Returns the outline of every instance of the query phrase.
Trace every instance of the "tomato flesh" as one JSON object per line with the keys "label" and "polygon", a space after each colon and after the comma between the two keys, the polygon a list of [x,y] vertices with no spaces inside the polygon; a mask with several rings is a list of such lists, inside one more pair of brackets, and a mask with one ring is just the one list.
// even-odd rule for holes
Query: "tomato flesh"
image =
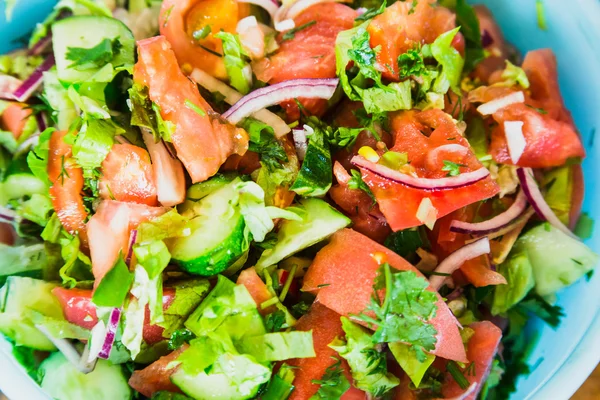
{"label": "tomato flesh", "polygon": [[129,380],[129,385],[134,389],[150,399],[155,392],[164,391],[175,393],[183,393],[176,385],[171,382],[170,377],[177,368],[167,368],[174,361],[188,348],[187,344],[167,355],[160,358],[142,370],[138,370],[134,371]]}
{"label": "tomato flesh", "polygon": [[78,234],[83,244],[87,244],[87,237],[85,221],[88,215],[83,200],[81,193],[84,185],[84,181],[82,169],[76,164],[72,158],[72,151],[71,146],[64,141],[64,137],[67,135],[67,131],[56,131],[52,133],[49,144],[48,167],[48,173],[49,179],[52,185],[49,190],[54,210],[64,228],[71,234]]}
{"label": "tomato flesh", "polygon": [[[471,150],[467,140],[463,137],[451,118],[441,110],[430,110],[418,113],[413,111],[403,112],[395,115],[392,120],[392,129],[395,136],[395,144],[391,151],[407,153],[411,172],[422,178],[442,178],[447,176],[448,171],[443,170],[445,160],[461,165],[459,169],[461,173],[478,170],[483,167]],[[423,198],[429,198],[437,212],[438,219],[466,205],[495,196],[499,191],[499,187],[489,176],[474,184],[456,189],[428,191],[413,188],[388,180],[362,168],[362,177],[374,194],[381,210],[385,216],[392,230],[396,231],[421,225],[424,223],[417,218],[417,212]],[[429,136],[424,135],[428,130],[432,130]]]}
{"label": "tomato flesh", "polygon": [[[364,311],[369,303],[373,292],[373,283],[380,265],[371,255],[381,253],[385,255],[390,266],[401,271],[412,271],[421,276],[423,275],[413,266],[401,257],[385,247],[350,229],[344,229],[334,234],[329,244],[322,249],[317,255],[306,273],[302,290],[317,293],[316,301],[343,315],[357,315]],[[432,354],[445,358],[460,361],[465,361],[466,357],[456,320],[442,299],[438,295],[437,312],[432,322],[438,333],[436,347]]]}
{"label": "tomato flesh", "polygon": [[[215,112],[201,96],[196,85],[182,73],[169,43],[163,35],[138,42],[138,50],[139,58],[134,70],[134,81],[149,88],[149,96],[160,108],[162,118],[177,126],[171,136],[172,142],[180,159],[189,173],[194,183],[203,181],[214,175],[231,154],[244,154],[248,147],[248,136],[244,130],[227,123]],[[192,108],[187,104],[192,103]]]}
{"label": "tomato flesh", "polygon": [[102,164],[102,175],[99,185],[100,196],[104,199],[110,199],[118,201],[145,204],[150,206],[154,206],[158,205],[157,196],[157,191],[152,166],[148,152],[144,149],[130,144],[115,144]]}
{"label": "tomato flesh", "polygon": [[273,296],[269,291],[267,286],[259,276],[254,268],[249,268],[242,271],[238,277],[237,284],[244,285],[256,303],[259,311],[263,316],[270,313],[276,311],[275,305],[262,309],[261,304],[275,296]]}
{"label": "tomato flesh", "polygon": [[32,114],[31,110],[27,108],[28,104],[14,103],[10,103],[0,115],[0,128],[11,132],[16,140],[18,139],[24,130],[27,120]]}

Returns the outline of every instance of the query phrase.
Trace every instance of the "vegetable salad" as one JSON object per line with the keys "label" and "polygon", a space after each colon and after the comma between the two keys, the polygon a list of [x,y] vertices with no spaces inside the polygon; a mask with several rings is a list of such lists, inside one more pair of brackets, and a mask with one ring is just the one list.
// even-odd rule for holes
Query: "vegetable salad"
{"label": "vegetable salad", "polygon": [[[47,394],[56,399],[261,399],[265,400],[372,399],[507,399],[514,390],[518,377],[531,371],[526,355],[535,342],[524,326],[535,317],[557,329],[564,313],[554,300],[557,292],[592,273],[599,257],[581,242],[591,234],[592,221],[581,211],[584,189],[581,161],[586,153],[557,83],[557,61],[549,48],[519,54],[506,41],[488,9],[459,0],[372,1],[278,0],[63,0],[33,31],[25,47],[0,57],[0,332],[12,343],[14,356]],[[5,2],[8,20],[19,0]]]}

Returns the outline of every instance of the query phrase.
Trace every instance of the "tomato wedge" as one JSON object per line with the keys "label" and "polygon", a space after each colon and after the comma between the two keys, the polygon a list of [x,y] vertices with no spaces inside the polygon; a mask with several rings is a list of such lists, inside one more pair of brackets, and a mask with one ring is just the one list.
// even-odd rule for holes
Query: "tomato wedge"
{"label": "tomato wedge", "polygon": [[96,213],[88,222],[87,227],[92,265],[92,270],[96,285],[113,266],[121,253],[125,258],[129,250],[129,244],[130,232],[141,223],[161,215],[166,212],[168,208],[146,206],[146,205],[105,200],[99,206]]}
{"label": "tomato wedge", "polygon": [[[311,307],[308,313],[300,318],[294,328],[300,331],[307,331],[312,330],[313,342],[316,357],[297,359],[286,361],[289,366],[296,367],[294,384],[295,388],[288,400],[305,400],[310,398],[319,390],[319,385],[312,383],[313,380],[321,380],[328,367],[336,363],[335,357],[341,360],[343,370],[348,380],[352,383],[352,378],[349,371],[349,367],[345,360],[340,358],[336,351],[327,346],[337,337],[341,339],[345,334],[341,326],[340,315],[323,305],[316,302]],[[341,398],[343,400],[364,399],[366,393],[352,386]]]}
{"label": "tomato wedge", "polygon": [[99,185],[100,196],[104,199],[110,199],[118,201],[145,204],[150,206],[154,206],[158,205],[157,196],[157,190],[152,166],[148,152],[144,149],[130,144],[115,144],[102,164],[102,174]]}
{"label": "tomato wedge", "polygon": [[88,215],[83,200],[81,193],[84,185],[83,173],[81,168],[76,164],[72,158],[72,151],[71,146],[64,141],[64,137],[67,135],[67,131],[56,131],[52,133],[49,144],[48,167],[48,174],[51,185],[49,191],[53,206],[60,221],[64,228],[71,234],[78,234],[83,244],[87,244],[87,237],[85,221]]}
{"label": "tomato wedge", "polygon": [[27,104],[17,103],[10,103],[0,115],[0,128],[12,132],[15,139],[19,138],[23,131],[28,118],[30,117],[32,113]]}
{"label": "tomato wedge", "polygon": [[[285,40],[282,33],[278,39],[280,46],[274,55],[255,64],[254,70],[258,79],[271,84],[299,78],[332,78],[336,77],[335,54],[335,41],[338,33],[353,27],[357,12],[348,6],[332,2],[325,2],[309,7],[294,19],[295,26],[299,27],[309,23],[314,23],[295,33],[293,38]],[[320,99],[298,99],[309,113],[320,116],[326,111],[328,101]],[[294,121],[298,119],[300,114],[295,101],[287,101],[280,104],[285,108],[289,120]]]}
{"label": "tomato wedge", "polygon": [[256,303],[259,311],[262,315],[266,315],[272,312],[276,311],[276,307],[272,306],[262,309],[261,304],[275,296],[273,296],[269,291],[267,286],[259,276],[254,268],[248,268],[241,272],[237,280],[237,285],[241,284],[244,285]]}
{"label": "tomato wedge", "polygon": [[[407,51],[420,45],[433,43],[438,36],[455,28],[455,15],[451,11],[428,0],[421,0],[416,2],[396,2],[387,8],[384,12],[373,19],[367,29],[370,35],[370,44],[372,49],[379,46],[380,50],[377,54],[377,60],[384,77],[391,80],[399,80],[398,57]],[[464,41],[461,34],[457,34],[453,45],[460,51],[464,53]]]}
{"label": "tomato wedge", "polygon": [[[213,53],[223,54],[221,39],[214,38],[214,34],[222,31],[235,32],[238,20],[249,14],[249,5],[232,0],[163,0],[159,20],[160,33],[168,39],[182,68],[190,73],[192,68],[200,68],[208,73],[221,79],[227,78],[223,58]],[[194,32],[207,28],[211,30],[206,37],[197,41],[194,37]]]}
{"label": "tomato wedge", "polygon": [[171,382],[170,377],[173,372],[175,372],[176,368],[169,368],[169,365],[178,358],[180,354],[188,348],[187,343],[185,345],[169,354],[160,358],[142,370],[138,370],[134,371],[129,380],[129,385],[134,389],[150,399],[155,392],[164,391],[175,393],[183,393],[176,385]]}
{"label": "tomato wedge", "polygon": [[[471,150],[467,140],[463,137],[450,116],[439,110],[430,110],[422,112],[409,111],[396,114],[392,120],[392,129],[395,136],[395,144],[391,151],[408,153],[410,172],[422,178],[444,178],[449,172],[444,169],[444,162],[448,161],[460,165],[460,173],[478,170],[483,167]],[[385,216],[392,230],[396,231],[424,224],[417,217],[417,211],[423,199],[429,198],[437,212],[438,219],[466,205],[492,197],[499,192],[499,187],[489,176],[474,184],[456,189],[429,191],[411,188],[400,183],[396,183],[381,177],[363,168],[362,171],[363,179],[375,195],[381,211]]]}
{"label": "tomato wedge", "polygon": [[[502,335],[501,329],[489,321],[481,321],[483,322],[472,323],[469,327],[474,330],[474,335],[469,339],[467,352],[468,360],[476,364],[471,373],[464,372],[465,377],[471,384],[476,383],[478,388],[463,400],[475,400],[491,369],[493,359],[497,352]],[[460,388],[452,376],[447,373],[446,382],[442,387],[442,392],[445,398],[451,398],[462,395],[466,390]]]}
{"label": "tomato wedge", "polygon": [[214,175],[229,156],[233,154],[243,155],[248,147],[248,136],[244,130],[227,123],[215,112],[201,96],[196,85],[191,82],[180,70],[177,61],[169,43],[163,35],[138,42],[138,50],[139,58],[134,70],[134,82],[149,87],[149,95],[152,101],[160,107],[162,118],[174,124],[176,128],[172,134],[172,141],[178,156],[188,171],[194,183],[203,181]]}
{"label": "tomato wedge", "polygon": [[[373,291],[373,282],[380,264],[371,256],[378,252],[385,254],[387,258],[387,262],[394,268],[401,271],[412,271],[422,276],[417,269],[401,257],[385,247],[350,229],[344,229],[334,234],[329,244],[319,251],[304,278],[303,291],[309,291],[317,294],[316,301],[330,308],[338,313],[346,316],[359,314],[365,310],[371,298]],[[438,309],[432,323],[438,333],[436,347],[432,354],[448,359],[460,361],[466,361],[466,356],[456,320],[442,299],[439,295]]]}
{"label": "tomato wedge", "polygon": [[[60,287],[55,287],[52,292],[60,302],[66,320],[78,326],[88,329],[92,329],[98,321],[96,311],[96,307],[92,302],[92,290],[78,289],[68,289]],[[150,344],[154,344],[164,339],[162,335],[164,328],[158,325],[149,325],[150,316],[149,309],[146,307],[145,318],[145,323],[143,329],[143,338],[146,343]],[[173,303],[175,296],[175,290],[167,288],[165,288],[163,294],[163,309],[166,310]]]}

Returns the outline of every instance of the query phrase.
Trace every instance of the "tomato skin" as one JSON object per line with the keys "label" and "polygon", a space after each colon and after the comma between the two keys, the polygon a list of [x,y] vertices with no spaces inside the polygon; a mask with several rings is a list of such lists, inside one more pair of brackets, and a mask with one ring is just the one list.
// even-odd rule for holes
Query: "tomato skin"
{"label": "tomato skin", "polygon": [[[335,42],[338,32],[353,28],[354,20],[358,15],[356,11],[345,5],[331,2],[312,5],[294,19],[296,28],[312,21],[316,21],[316,23],[294,34],[294,38],[284,41],[282,33],[278,39],[280,46],[275,55],[264,59],[254,65],[254,70],[258,79],[271,84],[279,83],[287,80],[303,78],[332,78],[336,77],[335,56]],[[327,101],[320,99],[300,99],[299,100],[309,114],[320,116],[327,110]],[[280,104],[286,109],[286,113],[290,121],[298,120],[300,114],[295,101],[287,101]]]}
{"label": "tomato skin", "polygon": [[[369,303],[373,292],[372,286],[380,264],[371,256],[377,252],[385,254],[388,263],[394,268],[401,271],[414,271],[418,276],[423,276],[417,269],[401,257],[385,247],[350,229],[343,229],[333,235],[329,244],[319,251],[304,278],[303,291],[309,291],[317,294],[316,301],[343,315],[357,315],[364,311]],[[465,361],[466,356],[456,321],[443,300],[439,296],[437,313],[432,322],[438,333],[436,349],[431,353],[444,358]],[[325,287],[318,286],[326,283],[330,285]]]}
{"label": "tomato skin", "polygon": [[[407,152],[411,171],[421,178],[441,178],[447,176],[447,171],[442,170],[444,159],[462,165],[460,172],[473,171],[483,167],[471,150],[467,141],[461,134],[449,115],[440,110],[430,110],[422,112],[409,111],[395,114],[392,118],[392,129],[395,136],[395,144],[391,151]],[[392,182],[362,168],[362,178],[375,195],[381,211],[385,216],[392,230],[396,231],[421,225],[423,223],[415,216],[423,198],[429,198],[436,209],[438,219],[462,207],[495,196],[499,191],[498,185],[489,177],[469,186],[450,190],[428,191],[411,188],[399,183]],[[431,129],[429,137],[423,134]],[[440,151],[444,156],[439,156]]]}
{"label": "tomato skin", "polygon": [[[182,68],[191,71],[192,68],[199,68],[220,79],[226,79],[227,75],[223,59],[200,47],[201,45],[222,55],[222,40],[214,38],[214,34],[222,30],[228,32],[235,32],[238,21],[248,15],[250,9],[248,5],[232,0],[165,0],[162,4],[159,19],[160,34],[166,37],[173,49]],[[211,33],[204,39],[198,41],[193,38],[193,32],[207,25],[211,25]]]}
{"label": "tomato skin", "polygon": [[144,149],[130,144],[115,144],[102,164],[102,176],[99,184],[100,196],[104,199],[112,199],[118,201],[145,204],[151,206],[158,206],[157,190],[152,166],[148,152]]}
{"label": "tomato skin", "polygon": [[13,245],[15,241],[16,237],[16,233],[13,228],[11,224],[4,223],[0,223],[0,243],[3,243],[9,245]]}
{"label": "tomato skin", "polygon": [[166,391],[176,393],[183,393],[176,385],[171,382],[170,377],[178,368],[167,369],[168,365],[179,357],[190,345],[184,344],[182,347],[159,359],[143,369],[134,371],[129,380],[129,385],[134,389],[150,399],[154,393],[161,391]]}
{"label": "tomato skin", "polygon": [[109,200],[104,200],[87,224],[87,230],[89,237],[90,253],[92,264],[92,272],[95,278],[95,286],[99,283],[102,278],[114,265],[120,254],[126,257],[129,251],[129,244],[130,232],[141,223],[164,214],[169,209],[161,207],[152,207],[140,204],[126,203]]}
{"label": "tomato skin", "polygon": [[[311,307],[308,313],[301,317],[295,326],[295,330],[302,331],[312,330],[313,342],[316,357],[289,360],[285,362],[295,368],[294,390],[288,400],[303,400],[308,399],[318,391],[319,385],[312,383],[312,380],[320,380],[328,367],[336,363],[334,356],[340,359],[345,374],[350,383],[352,379],[347,362],[338,356],[337,352],[328,346],[334,339],[344,337],[345,334],[341,326],[340,315],[316,301]],[[366,393],[352,386],[341,398],[343,400],[364,399]]]}
{"label": "tomato skin", "polygon": [[83,173],[81,168],[74,163],[71,146],[64,141],[64,137],[67,135],[67,131],[56,131],[52,133],[49,144],[48,167],[48,173],[49,179],[52,185],[49,190],[53,206],[60,221],[64,228],[71,234],[78,234],[84,246],[87,244],[87,235],[85,221],[88,215],[84,205],[81,193],[84,185]]}
{"label": "tomato skin", "polygon": [[[224,122],[201,96],[196,85],[182,73],[169,43],[163,35],[138,42],[138,61],[134,69],[134,81],[149,88],[149,97],[160,107],[162,119],[174,123],[176,128],[172,135],[172,141],[178,156],[188,171],[194,183],[203,181],[214,175],[229,156],[233,154],[244,154],[248,147],[248,135],[244,130]],[[202,111],[203,115],[185,104],[191,102]]]}
{"label": "tomato skin", "polygon": [[23,131],[28,118],[32,115],[32,111],[29,109],[27,104],[17,103],[10,103],[0,115],[0,127],[13,133],[15,139],[19,138]]}
{"label": "tomato skin", "polygon": [[261,167],[260,163],[260,159],[258,153],[252,151],[248,151],[242,156],[235,154],[229,157],[221,167],[223,171],[238,171],[242,174],[250,174]]}
{"label": "tomato skin", "polygon": [[244,285],[256,303],[259,311],[262,315],[266,315],[277,310],[275,306],[271,306],[264,309],[260,305],[275,296],[273,296],[269,291],[267,286],[259,276],[254,268],[249,268],[242,271],[237,280],[237,285]]}
{"label": "tomato skin", "polygon": [[[98,320],[96,312],[96,307],[92,301],[93,290],[79,289],[69,289],[61,287],[55,287],[52,292],[60,302],[66,320],[76,325],[86,329],[91,329],[97,324]],[[154,344],[166,338],[162,337],[163,328],[157,325],[149,325],[150,316],[148,307],[146,309],[145,318],[145,322],[143,330],[143,339],[149,344]],[[175,289],[165,288],[163,294],[163,309],[167,309],[172,303],[175,297]]]}
{"label": "tomato skin", "polygon": [[[398,56],[419,45],[433,43],[438,36],[455,28],[455,15],[449,10],[440,6],[432,6],[434,2],[429,0],[420,0],[413,9],[413,2],[397,2],[388,7],[384,12],[373,19],[367,29],[370,35],[370,44],[372,49],[380,46],[381,50],[377,54],[377,59],[384,77],[391,80],[398,81],[400,77],[398,67]],[[464,52],[464,41],[459,33],[453,44],[457,50]]]}
{"label": "tomato skin", "polygon": [[[502,335],[502,330],[488,320],[471,324],[469,327],[474,330],[474,334],[470,339],[467,347],[467,354],[469,361],[475,363],[474,373],[464,373],[465,377],[471,384],[477,382],[477,389],[464,399],[467,400],[475,400],[490,371],[493,359],[497,352]],[[442,393],[446,399],[461,395],[465,390],[461,389],[451,375],[447,373],[447,378],[442,388]]]}

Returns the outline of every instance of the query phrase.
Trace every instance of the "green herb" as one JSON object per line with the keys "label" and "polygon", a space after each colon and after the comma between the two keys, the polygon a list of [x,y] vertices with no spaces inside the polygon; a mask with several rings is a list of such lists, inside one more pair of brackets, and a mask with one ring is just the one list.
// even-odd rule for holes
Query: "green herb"
{"label": "green herb", "polygon": [[221,39],[223,48],[224,60],[225,67],[230,80],[230,85],[243,94],[247,94],[251,88],[251,83],[248,79],[244,71],[244,70],[248,65],[248,55],[242,46],[238,35],[222,31],[213,36],[218,39]]}
{"label": "green herb", "polygon": [[405,79],[414,76],[418,77],[423,75],[427,75],[427,70],[425,66],[424,60],[420,50],[416,48],[407,51],[406,53],[401,54],[398,58],[399,73],[401,79]]}
{"label": "green herb", "polygon": [[484,50],[482,44],[479,20],[473,7],[465,0],[456,0],[455,12],[456,14],[456,23],[460,28],[461,33],[464,35],[466,43],[464,68],[466,72],[472,71],[478,63],[482,61],[485,57]]}
{"label": "green herb", "polygon": [[528,107],[534,110],[543,115],[549,114],[548,113],[545,109],[541,108],[539,108],[532,106],[528,104],[524,104]]}
{"label": "green herb", "polygon": [[113,267],[107,272],[98,285],[94,292],[92,299],[95,305],[103,307],[121,307],[129,291],[134,279],[133,275],[130,271],[122,256],[120,256]]}
{"label": "green herb", "polygon": [[281,310],[278,310],[274,312],[267,315],[265,323],[266,327],[269,332],[275,332],[280,331],[283,326],[286,322],[286,317],[285,312]]}
{"label": "green herb", "polygon": [[418,261],[418,257],[416,254],[416,250],[424,246],[425,244],[418,229],[411,229],[413,228],[391,233],[385,240],[384,243],[385,246],[410,262],[414,264]]}
{"label": "green herb", "polygon": [[185,328],[179,329],[174,331],[169,339],[168,344],[168,350],[177,350],[186,343],[188,343],[196,337],[190,330]]}
{"label": "green herb", "polygon": [[348,50],[348,56],[350,60],[354,62],[359,69],[361,74],[366,78],[371,79],[381,86],[381,73],[375,69],[376,53],[370,46],[370,36],[365,27],[361,26],[358,29],[355,35],[351,39],[352,48]]}
{"label": "green herb", "polygon": [[412,0],[411,8],[410,9],[408,13],[408,15],[409,15],[413,14],[416,10],[416,8],[418,4],[418,0]]}
{"label": "green herb", "polygon": [[320,380],[311,380],[312,384],[321,385],[316,394],[311,397],[310,400],[339,400],[345,392],[350,388],[350,384],[345,376],[340,360],[332,356],[336,362],[327,368],[326,371]]}
{"label": "green herb", "polygon": [[[357,317],[361,320],[378,327],[373,336],[373,340],[380,343],[395,342],[401,342],[412,345],[411,349],[422,363],[426,359],[425,352],[435,350],[437,330],[428,322],[435,316],[437,309],[437,297],[435,293],[427,290],[429,284],[426,278],[418,276],[413,271],[403,271],[392,274],[390,265],[386,263],[381,267],[373,287],[374,293],[366,310],[373,312],[375,318],[363,313]],[[382,302],[377,293],[382,289],[386,289],[385,297]]]}
{"label": "green herb", "polygon": [[105,38],[97,45],[91,48],[85,48],[69,47],[67,50],[66,59],[74,62],[68,67],[81,71],[100,68],[112,61],[115,56],[119,53],[122,46],[118,38],[113,39],[113,40]]}
{"label": "green herb", "polygon": [[460,387],[461,389],[465,390],[470,386],[470,382],[468,380],[464,375],[460,368],[455,361],[448,361],[446,366],[446,370],[450,373],[452,377]]}
{"label": "green herb", "polygon": [[289,30],[285,32],[282,38],[282,42],[285,41],[289,40],[294,39],[296,33],[316,24],[316,20],[312,20],[302,25]]}
{"label": "green herb", "polygon": [[40,383],[43,377],[39,376],[38,371],[39,366],[40,362],[36,356],[35,352],[36,350],[23,346],[17,346],[16,344],[12,344],[12,354],[16,361],[24,367],[27,373],[35,382]]}
{"label": "green herb", "polygon": [[313,132],[308,134],[308,144],[306,154],[297,177],[290,189],[300,195],[306,197],[316,197],[325,195],[331,186],[333,177],[332,170],[333,169],[331,156],[331,152],[328,140],[328,132],[331,128],[315,118],[310,118],[306,125],[311,127]]}
{"label": "green herb", "polygon": [[175,6],[173,5],[167,9],[164,14],[164,18],[163,27],[165,27],[166,28],[172,12]]}
{"label": "green herb", "polygon": [[544,321],[552,327],[555,328],[559,326],[561,321],[561,318],[565,316],[563,309],[559,306],[550,304],[540,296],[534,292],[530,292],[516,307],[518,311],[532,313]]}
{"label": "green herb", "polygon": [[322,288],[327,287],[331,285],[330,283],[323,283],[325,284],[321,284],[317,285],[317,288]]}
{"label": "green herb", "polygon": [[589,214],[585,212],[581,214],[574,229],[574,233],[583,240],[588,239],[593,235],[594,220],[589,216]]}
{"label": "green herb", "polygon": [[466,167],[466,165],[460,164],[445,160],[443,160],[444,167],[443,165],[442,170],[443,171],[448,171],[447,176],[452,177],[454,177],[460,175],[460,167]]}
{"label": "green herb", "polygon": [[206,112],[203,110],[198,106],[188,99],[186,99],[185,102],[186,107],[187,107],[195,112],[199,115],[202,116],[206,116]]}
{"label": "green herb", "polygon": [[589,282],[592,278],[594,274],[594,271],[596,270],[591,270],[587,272],[585,276],[586,281],[588,281]]}
{"label": "green herb", "polygon": [[300,302],[293,305],[292,304],[291,310],[294,316],[298,318],[304,315],[308,312],[310,308],[310,304],[307,303],[303,301]]}
{"label": "green herb", "polygon": [[536,7],[537,21],[538,27],[542,30],[547,30],[547,25],[546,21],[544,5],[542,0],[536,0]]}
{"label": "green herb", "polygon": [[252,118],[246,118],[241,125],[248,133],[250,138],[249,150],[258,153],[261,161],[270,171],[282,168],[281,163],[288,161],[288,157],[282,144],[276,138],[274,134],[274,130],[268,125]]}
{"label": "green herb", "polygon": [[211,25],[207,25],[198,30],[194,31],[192,35],[194,39],[198,41],[198,40],[205,39],[211,32]]}
{"label": "green herb", "polygon": [[277,374],[273,376],[269,384],[264,393],[260,396],[261,400],[286,400],[290,395],[294,389],[293,382],[295,378],[294,367],[290,367],[285,363],[281,365]]}
{"label": "green herb", "polygon": [[211,54],[218,57],[222,58],[223,56],[224,55],[220,53],[201,44],[198,44],[199,47]]}
{"label": "green herb", "polygon": [[352,177],[348,182],[348,188],[355,190],[361,190],[369,196],[372,200],[372,204],[376,204],[376,199],[374,195],[368,186],[363,180],[361,175],[359,171],[352,169],[351,172]]}
{"label": "green herb", "polygon": [[385,10],[387,6],[387,0],[384,0],[379,7],[375,7],[368,9],[362,14],[356,18],[355,17],[355,21],[360,22],[367,21],[383,13]]}
{"label": "green herb", "polygon": [[328,135],[328,140],[331,145],[341,148],[346,148],[351,146],[355,143],[358,136],[361,132],[365,130],[364,128],[354,128],[340,127],[332,131],[332,135]]}

